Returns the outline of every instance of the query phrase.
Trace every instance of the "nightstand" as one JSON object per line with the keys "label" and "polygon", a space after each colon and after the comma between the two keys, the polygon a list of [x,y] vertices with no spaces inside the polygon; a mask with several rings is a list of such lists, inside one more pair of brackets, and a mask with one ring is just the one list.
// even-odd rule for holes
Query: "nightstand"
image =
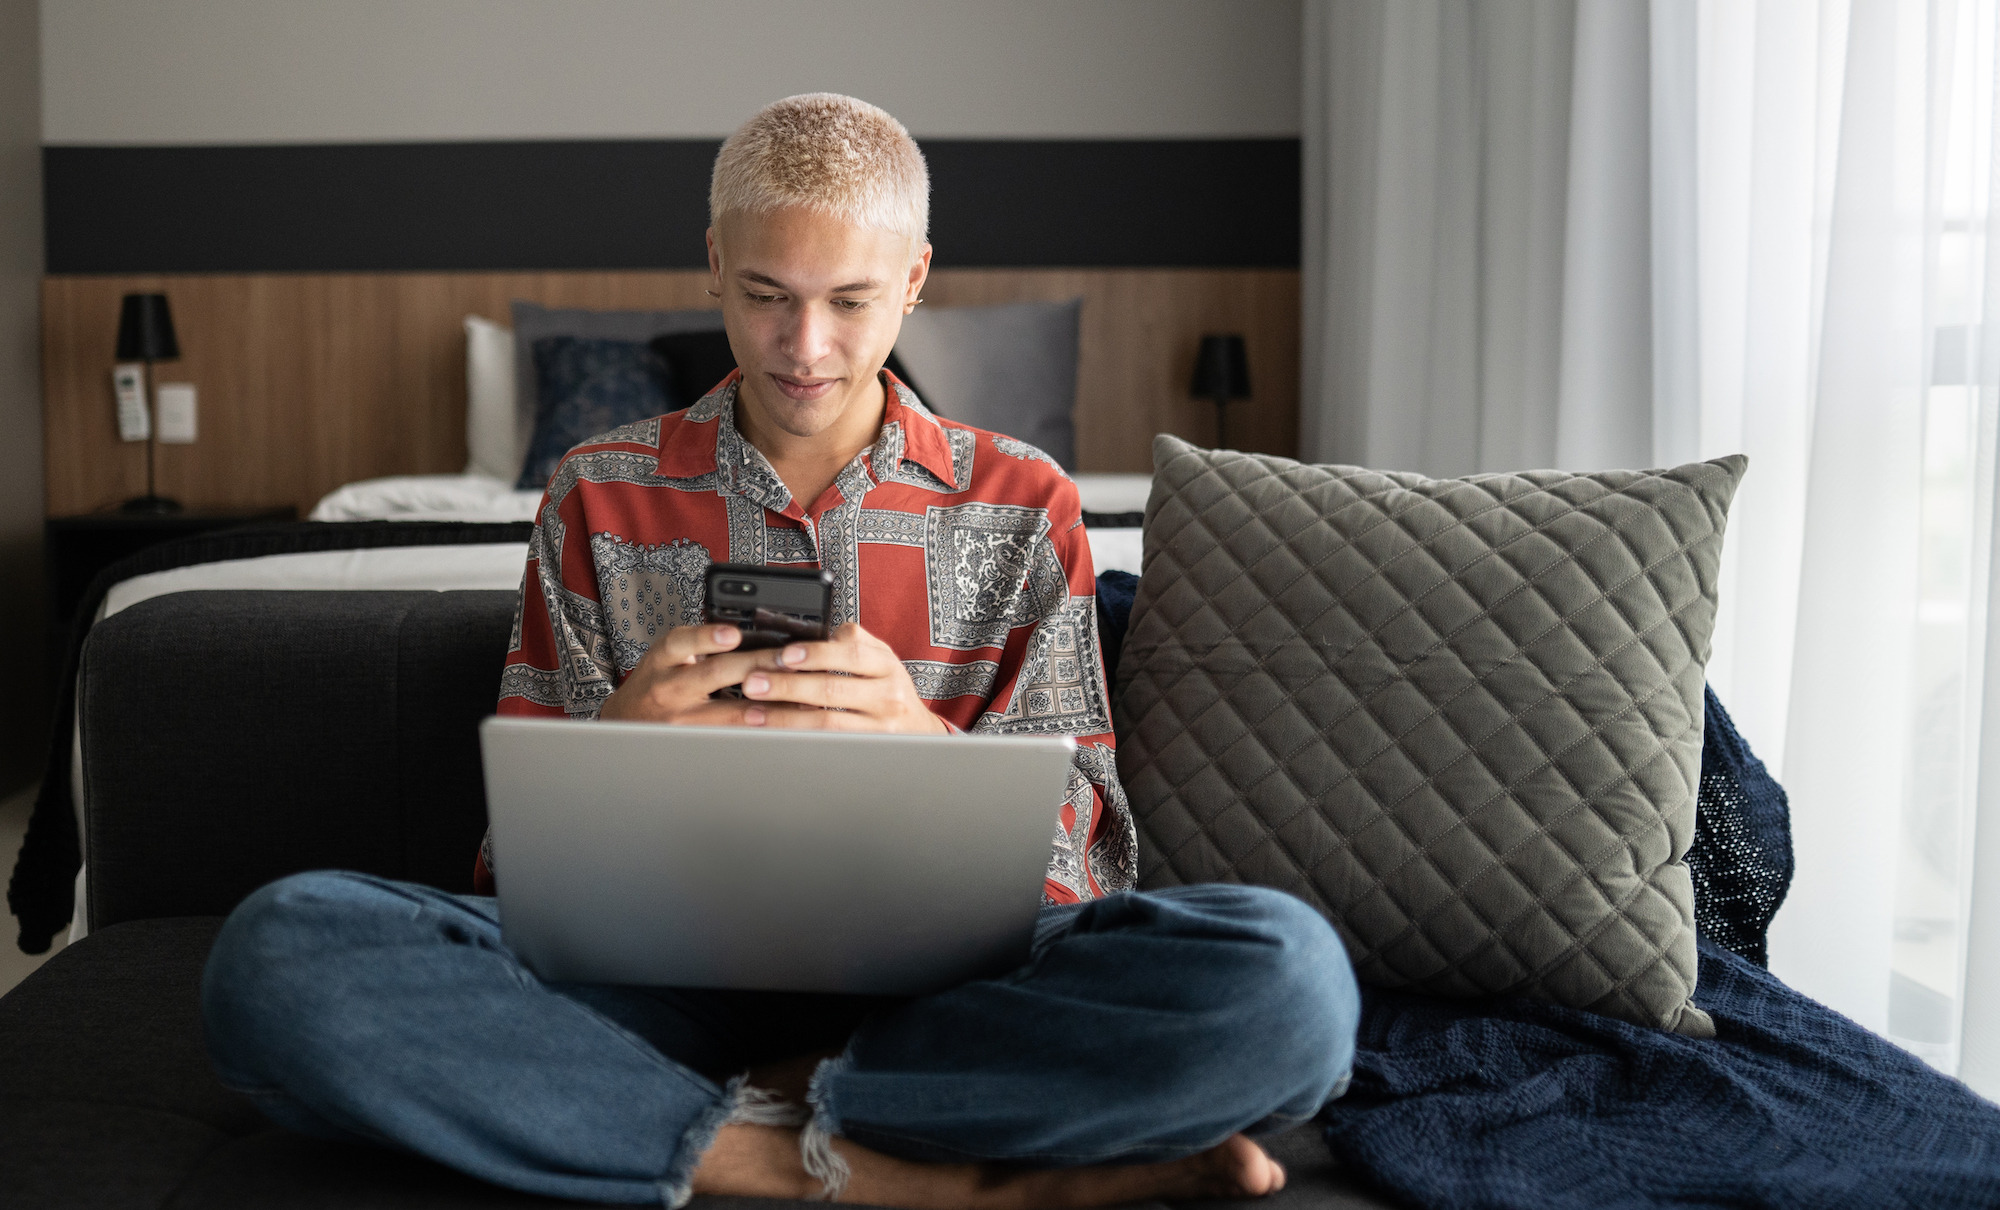
{"label": "nightstand", "polygon": [[96,575],[106,567],[141,550],[170,540],[255,523],[296,521],[297,509],[292,506],[191,511],[165,514],[131,513],[113,511],[47,519],[45,531],[45,550],[49,595],[52,651],[62,651],[75,612]]}

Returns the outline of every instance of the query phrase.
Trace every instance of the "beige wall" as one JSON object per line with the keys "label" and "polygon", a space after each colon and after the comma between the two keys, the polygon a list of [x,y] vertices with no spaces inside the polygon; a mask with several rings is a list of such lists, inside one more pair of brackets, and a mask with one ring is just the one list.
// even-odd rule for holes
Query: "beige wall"
{"label": "beige wall", "polygon": [[39,280],[42,269],[39,73],[36,54],[38,15],[37,0],[0,0],[0,629],[16,646],[11,691],[0,695],[0,795],[19,787],[37,775],[46,720],[44,650],[45,616],[41,556],[43,508],[39,351]]}
{"label": "beige wall", "polygon": [[1301,0],[45,0],[43,10],[44,138],[58,144],[339,142],[621,137],[720,137],[764,102],[795,92],[830,90],[860,95],[894,112],[919,137],[1095,138],[1296,136],[1299,129]]}

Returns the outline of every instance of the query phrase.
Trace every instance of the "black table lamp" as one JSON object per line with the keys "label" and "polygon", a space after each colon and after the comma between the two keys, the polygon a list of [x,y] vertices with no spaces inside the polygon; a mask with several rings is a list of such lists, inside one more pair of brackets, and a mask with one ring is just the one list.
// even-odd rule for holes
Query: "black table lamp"
{"label": "black table lamp", "polygon": [[1213,399],[1216,407],[1217,425],[1216,448],[1226,448],[1225,425],[1226,404],[1231,400],[1249,398],[1250,390],[1244,338],[1240,335],[1206,335],[1202,337],[1190,392],[1193,397]]}
{"label": "black table lamp", "polygon": [[166,294],[134,294],[123,297],[115,357],[121,361],[143,360],[145,367],[142,382],[144,405],[147,411],[147,494],[124,502],[124,512],[169,513],[180,511],[181,505],[176,501],[159,496],[155,489],[155,455],[157,440],[157,416],[155,412],[153,365],[156,361],[170,361],[178,358],[179,351]]}

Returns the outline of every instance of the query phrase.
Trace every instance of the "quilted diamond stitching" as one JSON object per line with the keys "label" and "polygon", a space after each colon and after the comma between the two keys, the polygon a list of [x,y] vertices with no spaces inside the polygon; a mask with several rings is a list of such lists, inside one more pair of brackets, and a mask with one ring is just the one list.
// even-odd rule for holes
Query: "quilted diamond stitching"
{"label": "quilted diamond stitching", "polygon": [[1241,876],[1288,886],[1326,910],[1347,934],[1364,977],[1464,994],[1515,989],[1700,1034],[1707,1019],[1684,1002],[1692,986],[1691,892],[1673,878],[1691,827],[1700,691],[1722,519],[1742,465],[1738,459],[1668,472],[1546,473],[1440,481],[1232,454],[1203,454],[1163,437],[1141,589],[1120,673],[1121,768],[1140,823],[1152,881]]}

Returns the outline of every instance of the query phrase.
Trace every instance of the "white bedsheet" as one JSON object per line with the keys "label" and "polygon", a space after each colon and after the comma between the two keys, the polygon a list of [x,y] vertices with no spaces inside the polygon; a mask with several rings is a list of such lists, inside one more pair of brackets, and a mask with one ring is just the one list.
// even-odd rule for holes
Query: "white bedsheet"
{"label": "white bedsheet", "polygon": [[350,589],[395,590],[519,589],[526,562],[526,542],[444,546],[395,547],[272,555],[187,566],[133,577],[112,587],[97,620],[154,597],[187,590],[345,590]]}

